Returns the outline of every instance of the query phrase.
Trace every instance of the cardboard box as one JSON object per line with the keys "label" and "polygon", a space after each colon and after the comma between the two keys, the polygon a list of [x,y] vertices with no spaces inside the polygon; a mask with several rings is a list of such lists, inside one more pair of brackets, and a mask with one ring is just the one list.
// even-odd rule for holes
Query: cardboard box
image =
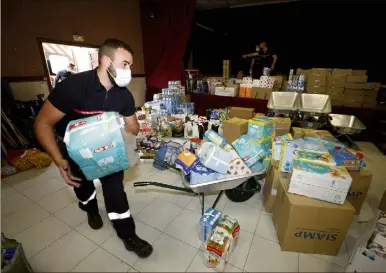
{"label": "cardboard box", "polygon": [[331,87],[344,87],[345,85],[347,76],[327,76],[326,82],[326,86]]}
{"label": "cardboard box", "polygon": [[322,76],[309,75],[309,76],[306,82],[308,86],[325,86],[326,84],[326,76],[322,75]]}
{"label": "cardboard box", "polygon": [[250,119],[254,117],[254,108],[235,107],[231,107],[229,113],[229,118],[231,119],[236,117],[242,119]]}
{"label": "cardboard box", "polygon": [[347,89],[347,87],[344,91],[345,98],[346,97],[350,97],[359,96],[363,97],[364,95],[364,91],[361,89]]}
{"label": "cardboard box", "polygon": [[275,138],[277,136],[281,136],[290,133],[291,125],[291,119],[289,118],[273,117],[274,122],[275,122],[274,134]]}
{"label": "cardboard box", "polygon": [[338,254],[347,232],[351,224],[355,210],[347,200],[343,205],[339,205],[321,201],[306,197],[288,193],[288,180],[280,177],[280,182],[273,211],[273,219],[282,251],[291,251],[307,253],[331,255],[335,256]]}
{"label": "cardboard box", "polygon": [[231,71],[230,62],[229,60],[223,60],[223,78],[224,82],[228,82],[229,80]]}
{"label": "cardboard box", "polygon": [[364,89],[365,85],[364,83],[352,83],[346,82],[345,87],[347,89]]}
{"label": "cardboard box", "polygon": [[253,87],[252,90],[252,96],[257,99],[264,99],[266,98],[266,94],[268,91],[269,95],[271,92],[272,94],[273,88],[265,88],[257,87]]}
{"label": "cardboard box", "polygon": [[378,209],[384,212],[386,212],[386,191],[385,191],[382,198],[378,208],[380,208]]}
{"label": "cardboard box", "polygon": [[364,201],[367,195],[368,190],[371,184],[372,178],[372,174],[368,171],[367,170],[362,168],[360,171],[349,171],[349,173],[352,178],[352,183],[347,196],[347,200],[352,204],[356,211],[356,213],[354,214],[359,214]]}
{"label": "cardboard box", "polygon": [[227,120],[223,122],[223,136],[227,139],[228,143],[231,143],[238,138],[243,134],[247,133],[248,129],[248,120],[242,119],[235,117],[233,119]]}
{"label": "cardboard box", "polygon": [[334,76],[350,76],[352,72],[352,70],[350,69],[340,69],[334,68],[332,71],[331,75]]}
{"label": "cardboard box", "polygon": [[274,90],[270,91],[266,91],[265,96],[265,100],[269,100],[273,91]]}
{"label": "cardboard box", "polygon": [[367,70],[352,70],[351,72],[351,76],[366,76],[367,72]]}
{"label": "cardboard box", "polygon": [[280,177],[283,177],[288,179],[288,174],[282,173],[278,170],[278,168],[272,165],[271,165],[267,172],[267,173],[263,190],[264,202],[264,208],[266,212],[271,213],[273,210],[277,194],[277,191],[280,184]]}
{"label": "cardboard box", "polygon": [[309,71],[309,75],[308,75],[309,77],[316,76],[321,76],[326,77],[331,74],[331,69],[325,68],[314,68]]}
{"label": "cardboard box", "polygon": [[310,71],[311,70],[303,69],[298,68],[296,71],[296,75],[300,75],[305,74],[305,75],[309,73]]}
{"label": "cardboard box", "polygon": [[344,103],[343,99],[331,99],[331,105],[334,106],[343,106],[343,101]]}
{"label": "cardboard box", "polygon": [[325,93],[331,96],[332,94],[333,96],[333,94],[342,96],[344,93],[344,88],[338,87],[326,87],[325,89]]}
{"label": "cardboard box", "polygon": [[288,86],[288,81],[284,81],[283,84],[282,88],[281,89],[282,91],[286,91]]}
{"label": "cardboard box", "polygon": [[323,86],[307,86],[306,89],[308,93],[321,94],[325,93],[325,87]]}
{"label": "cardboard box", "polygon": [[351,107],[358,108],[362,107],[363,102],[362,101],[350,100],[344,100],[343,102],[343,106],[346,107]]}
{"label": "cardboard box", "polygon": [[294,139],[303,138],[306,136],[315,137],[315,136],[319,136],[323,138],[330,139],[334,139],[334,138],[329,131],[323,130],[317,130],[305,128],[296,127],[292,127],[292,135]]}
{"label": "cardboard box", "polygon": [[377,102],[375,100],[373,101],[363,101],[361,107],[364,108],[373,108],[377,106]]}
{"label": "cardboard box", "polygon": [[215,95],[221,96],[236,97],[238,94],[238,89],[235,87],[215,87]]}
{"label": "cardboard box", "polygon": [[353,257],[345,272],[385,272],[386,264],[386,259],[379,256],[373,251],[368,249],[362,246],[358,248]]}
{"label": "cardboard box", "polygon": [[367,82],[368,77],[363,75],[361,76],[347,76],[346,83],[363,83]]}

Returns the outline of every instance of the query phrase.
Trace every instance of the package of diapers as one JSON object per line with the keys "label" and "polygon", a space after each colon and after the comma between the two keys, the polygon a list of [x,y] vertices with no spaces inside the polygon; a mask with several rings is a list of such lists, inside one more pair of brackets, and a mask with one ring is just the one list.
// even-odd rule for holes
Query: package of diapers
{"label": "package of diapers", "polygon": [[211,142],[207,142],[202,145],[200,150],[198,154],[198,157],[204,166],[221,174],[227,174],[230,164],[233,159],[233,157],[231,153],[224,150],[219,147],[215,144]]}
{"label": "package of diapers", "polygon": [[275,137],[273,140],[272,145],[272,159],[277,161],[280,160],[281,150],[282,144],[282,140],[284,139],[291,140],[293,139],[291,134],[286,134],[284,135]]}
{"label": "package of diapers", "polygon": [[271,136],[270,136],[263,139],[257,139],[256,141],[260,144],[264,151],[266,155],[266,157],[271,157],[272,155],[272,149],[271,151],[272,145],[272,141],[273,137]]}
{"label": "package of diapers", "polygon": [[260,144],[256,142],[256,140],[252,137],[249,135],[245,134],[236,139],[232,144],[232,145],[236,151],[243,160],[248,167],[252,166],[258,161],[265,158],[266,156],[264,151]]}
{"label": "package of diapers", "polygon": [[67,126],[64,138],[68,153],[70,157],[81,169],[83,173],[88,180],[94,180],[128,168],[134,165],[137,159],[134,150],[136,146],[136,141],[135,136],[129,136],[124,129],[124,122],[117,112],[107,112],[105,113],[77,120],[71,121]]}
{"label": "package of diapers", "polygon": [[184,172],[185,175],[188,175],[191,171],[194,166],[198,164],[199,160],[196,156],[196,155],[191,152],[187,150],[184,150],[183,152],[178,155],[175,161],[176,167],[180,169]]}
{"label": "package of diapers", "polygon": [[248,135],[252,136],[253,138],[262,139],[263,139],[272,135],[273,134],[274,126],[274,120],[268,117],[263,116],[261,117],[255,117],[254,119],[250,119],[248,123]]}
{"label": "package of diapers", "polygon": [[251,174],[252,172],[240,157],[234,149],[230,144],[227,144],[224,146],[224,150],[228,151],[232,154],[233,158],[228,169],[228,174],[235,175],[244,175]]}
{"label": "package of diapers", "polygon": [[211,181],[217,180],[217,173],[214,171],[209,169],[202,165],[203,164],[197,163],[192,169],[190,173],[190,184],[199,184]]}

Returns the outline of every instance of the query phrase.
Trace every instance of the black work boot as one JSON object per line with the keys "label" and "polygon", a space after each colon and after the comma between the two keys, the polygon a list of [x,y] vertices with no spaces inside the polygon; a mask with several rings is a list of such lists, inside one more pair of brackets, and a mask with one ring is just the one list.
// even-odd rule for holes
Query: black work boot
{"label": "black work boot", "polygon": [[101,217],[99,214],[98,210],[86,211],[85,208],[83,208],[81,203],[78,204],[78,205],[80,209],[87,212],[88,222],[89,226],[93,229],[96,230],[102,228],[103,224],[103,222]]}
{"label": "black work boot", "polygon": [[136,235],[135,234],[133,238],[125,239],[122,240],[125,246],[125,247],[128,251],[132,251],[136,253],[140,258],[145,258],[149,257],[152,253],[153,251],[153,247],[147,242],[141,239]]}

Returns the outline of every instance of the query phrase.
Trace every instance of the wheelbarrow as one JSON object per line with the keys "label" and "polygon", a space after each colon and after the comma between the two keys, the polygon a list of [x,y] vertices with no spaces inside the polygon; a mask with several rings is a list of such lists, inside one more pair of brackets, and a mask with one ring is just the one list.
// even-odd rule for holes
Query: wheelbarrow
{"label": "wheelbarrow", "polygon": [[212,206],[213,210],[215,208],[223,193],[233,202],[244,202],[251,198],[256,192],[260,192],[261,188],[260,184],[256,181],[265,174],[266,170],[264,169],[260,172],[246,175],[234,176],[230,176],[229,178],[211,181],[193,185],[189,183],[188,179],[182,171],[174,166],[172,166],[163,161],[160,161],[155,158],[149,157],[141,157],[141,159],[153,159],[159,163],[180,172],[182,181],[184,187],[180,187],[157,182],[135,182],[134,187],[156,186],[157,187],[166,188],[183,192],[193,193],[200,196],[201,208],[202,215],[204,214],[205,202],[205,194],[216,192],[219,192]]}

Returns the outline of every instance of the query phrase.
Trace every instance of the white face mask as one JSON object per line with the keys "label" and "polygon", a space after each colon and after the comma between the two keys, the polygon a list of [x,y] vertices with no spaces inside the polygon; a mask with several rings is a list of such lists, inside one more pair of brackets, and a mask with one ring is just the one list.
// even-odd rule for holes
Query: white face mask
{"label": "white face mask", "polygon": [[110,61],[111,63],[114,67],[116,71],[116,76],[115,78],[107,68],[107,70],[109,74],[113,77],[116,84],[120,87],[126,87],[130,82],[132,78],[131,71],[130,69],[125,69],[117,68],[113,65],[111,59]]}

